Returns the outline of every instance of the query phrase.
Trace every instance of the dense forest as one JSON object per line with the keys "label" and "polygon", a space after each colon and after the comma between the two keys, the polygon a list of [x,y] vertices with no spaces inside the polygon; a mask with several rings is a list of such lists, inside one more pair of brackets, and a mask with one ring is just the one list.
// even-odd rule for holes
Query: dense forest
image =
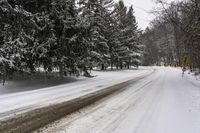
{"label": "dense forest", "polygon": [[168,3],[164,0],[156,0],[158,8],[151,12],[157,16],[151,22],[149,27],[142,32],[138,27],[136,19],[134,15],[134,10],[132,6],[126,7],[122,0],[116,3],[112,0],[23,0],[0,0],[0,81],[4,81],[16,74],[25,75],[34,75],[42,69],[42,72],[46,74],[57,73],[62,78],[69,75],[82,75],[90,77],[89,71],[96,67],[106,71],[107,68],[116,69],[121,69],[125,68],[129,69],[131,66],[146,65],[161,65],[182,66],[184,56],[189,58],[189,68],[192,70],[200,69],[200,0],[188,0]]}
{"label": "dense forest", "polygon": [[136,20],[134,15],[134,11],[132,6],[128,8],[124,5],[123,0],[116,3],[112,0],[0,0],[0,79],[4,81],[6,79],[17,73],[24,74],[33,75],[41,68],[47,73],[58,72],[61,78],[70,74],[78,75],[82,74],[89,77],[90,75],[88,71],[94,67],[98,67],[104,70],[108,67],[119,69],[128,68],[139,65],[143,47],[140,36],[141,32],[138,28]]}
{"label": "dense forest", "polygon": [[143,61],[145,65],[159,65],[163,64],[165,65],[182,66],[183,59],[186,55],[189,59],[189,66],[191,70],[200,69],[200,0],[191,0],[175,2],[168,3],[163,0],[158,0],[157,3],[160,6],[153,12],[157,17],[151,22],[151,26],[148,28],[146,30],[142,36],[143,43],[145,44],[145,53]]}

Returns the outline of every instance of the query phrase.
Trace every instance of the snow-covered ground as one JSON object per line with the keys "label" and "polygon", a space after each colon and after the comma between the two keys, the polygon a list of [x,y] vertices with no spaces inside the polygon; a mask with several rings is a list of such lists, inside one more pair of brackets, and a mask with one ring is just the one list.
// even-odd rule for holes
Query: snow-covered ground
{"label": "snow-covered ground", "polygon": [[110,96],[86,108],[80,110],[46,127],[48,129],[42,129],[41,132],[50,133],[119,133],[200,133],[200,83],[194,78],[187,74],[182,77],[182,73],[181,69],[175,68],[163,67],[159,67],[155,73],[148,77],[139,81],[126,90]]}
{"label": "snow-covered ground", "polygon": [[48,79],[44,77],[44,75],[39,76],[39,75],[32,78],[23,78],[21,77],[17,78],[15,77],[14,79],[6,81],[5,84],[6,85],[0,84],[0,95],[4,94],[13,93],[28,91],[40,89],[44,88],[51,87],[63,84],[70,83],[82,80],[85,78],[81,77],[78,77],[80,78],[74,77],[66,77],[65,79],[61,80],[57,76],[57,78]]}
{"label": "snow-covered ground", "polygon": [[194,74],[196,73],[192,73],[188,70],[189,71],[186,71],[184,78],[186,78],[186,80],[187,80],[193,84],[194,85],[200,88],[200,74],[196,75]]}
{"label": "snow-covered ground", "polygon": [[[37,81],[36,83],[32,82],[24,83],[23,85],[15,83],[12,82],[10,85],[2,86],[1,85],[0,90],[5,90],[3,91],[7,93],[2,93],[0,96],[0,119],[8,115],[13,115],[16,113],[30,110],[41,106],[45,106],[49,104],[55,103],[72,99],[101,89],[127,80],[151,73],[154,70],[151,68],[141,68],[137,69],[130,70],[114,71],[95,71],[94,70],[93,75],[97,75],[96,77],[92,78],[85,78],[77,79],[73,80],[73,82],[66,84],[50,87],[39,89],[38,90]],[[6,89],[9,89],[9,93],[8,95]],[[37,90],[32,90],[35,88]],[[21,92],[16,92],[18,91],[23,91]],[[31,91],[26,91],[29,90]]]}

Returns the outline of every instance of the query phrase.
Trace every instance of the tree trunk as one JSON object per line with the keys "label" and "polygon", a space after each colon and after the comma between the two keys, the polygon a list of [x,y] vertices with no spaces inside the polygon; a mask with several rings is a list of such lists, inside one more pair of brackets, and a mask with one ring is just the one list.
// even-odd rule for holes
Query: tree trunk
{"label": "tree trunk", "polygon": [[61,79],[65,78],[63,76],[63,74],[64,70],[63,72],[63,67],[60,63],[59,68],[59,74]]}
{"label": "tree trunk", "polygon": [[91,77],[90,73],[88,72],[86,67],[84,65],[83,70],[85,78],[86,77]]}
{"label": "tree trunk", "polygon": [[113,62],[111,58],[111,70],[113,70]]}
{"label": "tree trunk", "polygon": [[119,68],[119,58],[117,58],[117,64],[116,65],[118,71]]}
{"label": "tree trunk", "polygon": [[105,69],[104,64],[102,64],[101,69],[102,70],[104,70]]}
{"label": "tree trunk", "polygon": [[174,29],[175,43],[177,55],[178,61],[178,65],[181,66],[181,56],[179,42],[179,36],[178,38],[179,34],[178,36],[178,30],[177,25],[173,24],[175,25],[173,25]]}
{"label": "tree trunk", "polygon": [[5,77],[6,77],[4,73],[3,75],[3,87],[5,84]]}
{"label": "tree trunk", "polygon": [[130,63],[128,61],[127,68],[130,69]]}
{"label": "tree trunk", "polygon": [[121,62],[120,65],[120,69],[123,69],[123,66]]}

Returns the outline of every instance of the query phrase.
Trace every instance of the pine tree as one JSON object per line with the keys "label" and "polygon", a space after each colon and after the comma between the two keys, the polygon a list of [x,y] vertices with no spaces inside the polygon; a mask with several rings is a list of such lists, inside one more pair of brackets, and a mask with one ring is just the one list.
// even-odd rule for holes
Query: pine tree
{"label": "pine tree", "polygon": [[92,64],[96,66],[102,66],[102,69],[106,69],[105,68],[109,63],[109,59],[110,57],[108,53],[109,50],[108,41],[106,38],[106,32],[107,28],[106,27],[108,23],[106,19],[107,19],[108,12],[107,8],[111,8],[109,7],[112,2],[113,1],[97,0],[98,1],[90,0],[86,1],[88,2],[83,2],[82,11],[82,16],[86,23],[87,21],[88,25],[89,35],[90,44],[89,48],[91,59]]}
{"label": "pine tree", "polygon": [[116,15],[118,23],[118,27],[117,25],[119,31],[118,34],[118,39],[119,43],[118,43],[119,45],[116,50],[118,54],[117,61],[117,69],[119,65],[122,70],[123,67],[126,63],[128,55],[128,50],[129,50],[127,46],[126,45],[126,30],[127,32],[126,21],[127,21],[126,18],[127,8],[124,4],[124,2],[120,0],[116,5],[115,8]]}
{"label": "pine tree", "polygon": [[29,12],[25,11],[22,5],[18,4],[16,4],[13,0],[10,4],[7,0],[3,0],[1,1],[0,2],[0,8],[1,34],[0,50],[1,52],[1,65],[2,63],[1,70],[0,69],[2,77],[6,78],[9,74],[10,76],[13,71],[23,71],[28,70],[29,72],[33,68],[33,64],[31,60],[30,54],[30,46],[32,39],[32,33],[34,30],[34,26],[31,19],[32,19],[32,14]]}
{"label": "pine tree", "polygon": [[83,72],[85,76],[90,76],[88,70],[95,66],[100,66],[103,70],[110,64],[112,69],[114,65],[123,67],[125,65],[131,65],[136,58],[139,48],[137,26],[133,13],[132,6],[128,12],[126,7],[121,0],[114,8],[114,4],[113,0],[63,0],[29,0],[31,1],[23,0],[1,0],[0,3],[0,60],[1,67],[0,68],[0,75],[1,79],[5,79],[6,75],[12,75],[11,73],[19,72],[31,74],[34,74],[39,67],[43,67],[46,72],[53,72],[59,70],[61,79],[64,75],[71,74],[79,75]]}
{"label": "pine tree", "polygon": [[84,54],[87,50],[84,43],[83,38],[81,35],[83,29],[80,24],[77,10],[75,6],[75,0],[65,0],[61,1],[53,0],[49,5],[45,6],[46,8],[45,12],[39,12],[39,14],[36,14],[36,18],[37,24],[42,26],[43,28],[36,33],[37,42],[35,40],[34,51],[35,51],[37,60],[43,65],[44,69],[50,72],[55,68],[58,68],[60,72],[60,77],[63,78],[63,75],[72,74],[80,75],[81,70],[87,71],[83,63]]}
{"label": "pine tree", "polygon": [[122,66],[127,66],[127,68],[130,68],[130,65],[133,65],[138,66],[140,62],[140,58],[142,51],[142,47],[139,40],[140,33],[137,27],[137,25],[134,14],[133,7],[131,6],[127,12],[127,8],[124,4],[123,1],[119,1],[119,2],[120,3],[116,4],[115,9],[116,15],[115,15],[118,22],[116,27],[118,27],[118,40],[119,44],[116,50],[118,54],[117,65],[117,67],[119,63],[121,69],[124,67]]}
{"label": "pine tree", "polygon": [[128,55],[127,66],[129,69],[130,65],[138,66],[140,63],[140,58],[142,53],[142,49],[143,47],[140,42],[139,38],[140,34],[140,32],[137,28],[137,25],[136,20],[134,14],[133,7],[131,6],[126,16],[126,27],[125,36],[126,34],[125,44],[128,48]]}

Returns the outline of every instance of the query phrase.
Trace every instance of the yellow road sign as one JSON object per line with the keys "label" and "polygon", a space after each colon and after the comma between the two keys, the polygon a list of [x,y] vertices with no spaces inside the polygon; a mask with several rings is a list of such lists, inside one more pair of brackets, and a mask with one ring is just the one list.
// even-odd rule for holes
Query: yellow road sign
{"label": "yellow road sign", "polygon": [[184,56],[182,63],[183,67],[187,67],[189,64],[189,57],[188,56]]}

